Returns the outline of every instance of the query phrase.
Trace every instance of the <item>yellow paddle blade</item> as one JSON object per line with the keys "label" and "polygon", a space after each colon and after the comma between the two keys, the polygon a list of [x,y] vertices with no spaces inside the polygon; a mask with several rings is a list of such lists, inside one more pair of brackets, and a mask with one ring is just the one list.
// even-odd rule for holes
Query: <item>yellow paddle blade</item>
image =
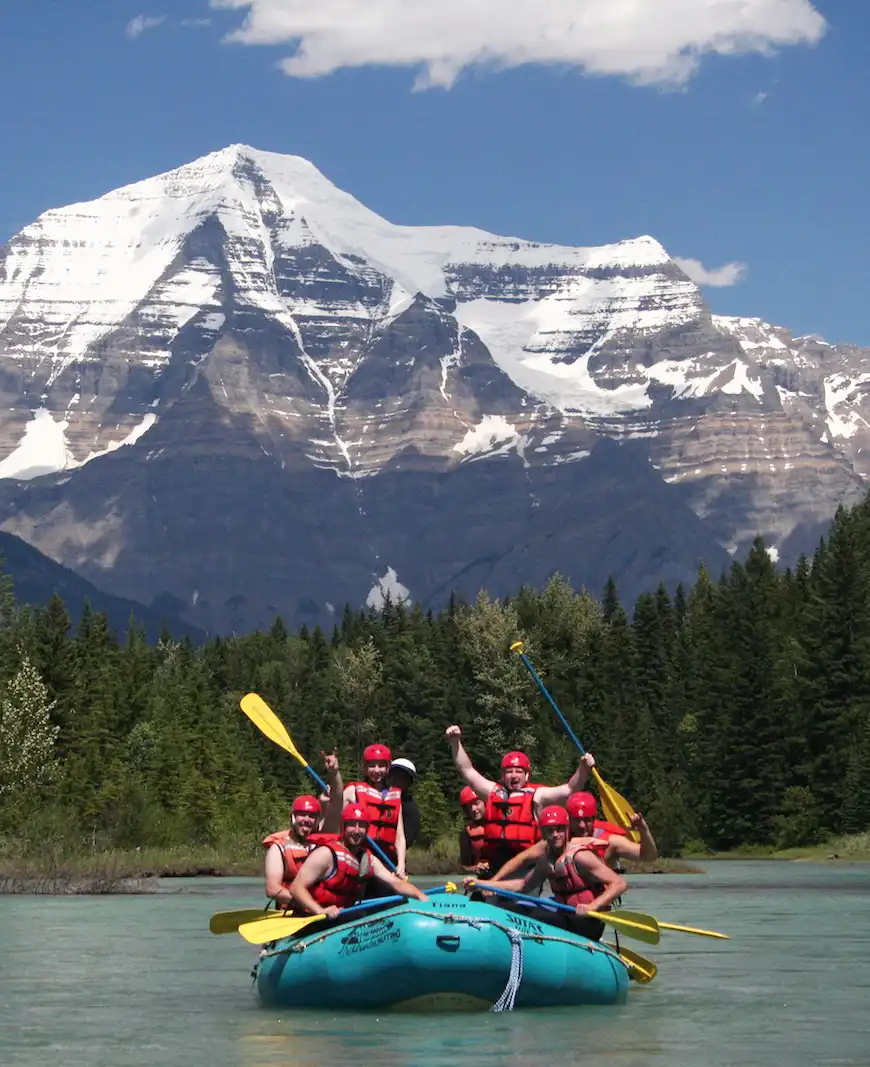
{"label": "yellow paddle blade", "polygon": [[603,810],[606,820],[620,826],[628,832],[628,836],[636,842],[640,840],[639,832],[631,829],[631,820],[635,813],[630,803],[602,778],[597,769],[593,767],[592,774],[598,790]]}
{"label": "yellow paddle blade", "polygon": [[303,766],[307,766],[307,762],[297,749],[285,727],[264,700],[257,693],[247,693],[240,701],[241,709],[260,730],[275,743],[296,758]]}
{"label": "yellow paddle blade", "polygon": [[257,909],[244,909],[229,911],[224,911],[213,914],[210,919],[209,928],[212,934],[218,935],[235,932],[241,923],[246,923],[267,917],[271,918],[276,914],[272,912],[267,912],[262,908]]}
{"label": "yellow paddle blade", "polygon": [[311,924],[324,918],[323,914],[307,916],[280,916],[265,918],[242,924],[238,928],[239,934],[248,942],[254,944],[263,944],[296,934]]}
{"label": "yellow paddle blade", "polygon": [[657,976],[657,967],[655,963],[630,949],[622,946],[609,945],[616,950],[628,968],[631,977],[640,984],[648,984]]}
{"label": "yellow paddle blade", "polygon": [[663,929],[720,939],[730,939],[729,935],[718,932],[697,928],[682,925],[678,925],[659,921],[659,927]]}
{"label": "yellow paddle blade", "polygon": [[586,912],[587,916],[598,919],[606,924],[614,926],[626,936],[652,944],[657,944],[660,940],[659,924],[655,918],[647,914],[629,911],[621,910],[617,912],[598,912],[592,911]]}

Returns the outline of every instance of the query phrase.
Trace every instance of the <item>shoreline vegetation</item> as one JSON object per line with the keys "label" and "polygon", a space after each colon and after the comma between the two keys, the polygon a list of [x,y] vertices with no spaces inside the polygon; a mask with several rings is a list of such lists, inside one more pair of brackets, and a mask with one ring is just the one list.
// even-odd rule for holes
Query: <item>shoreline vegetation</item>
{"label": "shoreline vegetation", "polygon": [[[259,877],[262,873],[262,852],[248,849],[195,846],[177,846],[169,848],[118,850],[59,855],[52,854],[30,859],[7,855],[0,857],[0,894],[73,895],[137,894],[157,892],[159,879],[210,877]],[[870,833],[836,837],[818,845],[782,850],[744,849],[726,853],[698,853],[676,858],[663,857],[651,863],[627,864],[627,874],[685,875],[705,873],[703,864],[710,862],[758,860],[775,860],[797,862],[870,862]],[[416,848],[409,852],[409,869],[412,877],[450,876],[461,879],[454,848],[445,840],[428,849]]]}
{"label": "shoreline vegetation", "polygon": [[729,852],[704,852],[686,851],[685,858],[691,861],[706,862],[711,861],[772,860],[814,862],[870,862],[870,832],[836,836],[815,844],[810,844],[784,849],[775,849],[756,846],[739,848]]}
{"label": "shoreline vegetation", "polygon": [[[543,589],[521,588],[510,598],[453,599],[438,611],[386,599],[379,609],[345,607],[329,635],[317,627],[290,633],[278,617],[268,631],[212,637],[199,646],[166,633],[153,645],[133,618],[125,635],[114,634],[107,618],[86,605],[76,625],[56,595],[44,606],[19,605],[0,561],[0,890],[43,892],[189,891],[178,878],[202,876],[261,876],[263,833],[287,825],[289,798],[313,789],[305,770],[240,712],[240,701],[248,691],[261,694],[291,736],[295,749],[318,766],[323,753],[336,753],[346,782],[360,774],[364,746],[379,741],[419,766],[413,792],[420,811],[420,832],[408,866],[413,878],[458,877],[459,778],[443,732],[449,722],[461,724],[466,748],[485,777],[499,777],[499,753],[522,747],[539,782],[568,782],[577,765],[577,752],[559,723],[566,721],[618,789],[647,820],[665,857],[641,872],[691,873],[724,858],[851,862],[870,858],[870,492],[862,504],[839,510],[825,539],[792,569],[777,570],[761,538],[718,579],[700,566],[693,586],[643,593],[628,611],[611,579],[598,600],[554,574]],[[522,641],[560,712],[558,719],[511,646]]]}

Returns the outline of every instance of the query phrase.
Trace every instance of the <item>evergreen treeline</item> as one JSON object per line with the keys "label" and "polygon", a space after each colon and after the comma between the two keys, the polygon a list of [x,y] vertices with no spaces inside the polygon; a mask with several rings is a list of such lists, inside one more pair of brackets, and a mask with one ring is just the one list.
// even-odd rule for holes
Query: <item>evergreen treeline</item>
{"label": "evergreen treeline", "polygon": [[607,778],[647,816],[664,854],[691,844],[723,849],[750,844],[793,845],[870,827],[870,495],[862,505],[840,511],[813,558],[777,573],[761,541],[716,582],[702,568],[692,589],[643,594],[628,615],[611,581],[599,603],[555,576],[543,591],[522,589],[507,603],[480,596],[472,606],[454,603],[438,614],[387,603],[380,612],[346,610],[331,636],[316,630],[289,634],[279,619],[268,633],[211,640],[201,648],[165,637],[151,646],[134,621],[119,640],[103,616],[86,610],[75,632],[58,597],[39,610],[16,605],[7,580],[0,591],[0,833],[22,849],[39,849],[46,840],[97,847],[252,841],[286,822],[288,796],[311,787],[298,765],[256,731],[239,710],[238,699],[247,690],[259,691],[285,722],[301,752],[317,767],[322,749],[339,751],[346,780],[355,777],[362,746],[379,739],[415,761],[421,773],[415,793],[423,814],[423,844],[455,825],[458,781],[442,736],[447,724],[459,722],[476,765],[495,776],[501,752],[518,746],[531,753],[535,781],[562,782],[577,758],[509,644],[520,637],[558,703]]}

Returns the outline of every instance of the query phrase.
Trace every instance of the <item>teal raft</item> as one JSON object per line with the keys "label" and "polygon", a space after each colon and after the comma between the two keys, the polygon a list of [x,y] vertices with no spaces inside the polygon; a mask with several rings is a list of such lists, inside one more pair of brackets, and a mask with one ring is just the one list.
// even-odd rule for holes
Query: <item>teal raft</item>
{"label": "teal raft", "polygon": [[460,897],[446,897],[425,902],[412,901],[324,930],[314,923],[301,934],[266,945],[254,969],[260,1001],[266,1006],[409,1011],[476,1009],[501,1011],[530,1007],[620,1004],[626,1000],[629,981],[627,968],[613,948],[489,904]]}

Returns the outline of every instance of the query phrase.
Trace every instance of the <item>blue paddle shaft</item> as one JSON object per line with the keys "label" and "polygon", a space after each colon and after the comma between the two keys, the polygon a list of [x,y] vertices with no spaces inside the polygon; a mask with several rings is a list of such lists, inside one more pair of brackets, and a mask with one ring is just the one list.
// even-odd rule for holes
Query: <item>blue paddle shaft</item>
{"label": "blue paddle shaft", "polygon": [[[365,911],[369,908],[374,908],[381,904],[399,904],[403,901],[407,901],[408,897],[399,895],[397,892],[395,896],[375,896],[371,897],[370,901],[363,901],[359,904],[355,904],[348,908],[342,908],[342,917],[344,920],[345,915],[352,915],[354,911]],[[436,888],[427,891],[430,896],[436,893],[447,893],[447,886],[436,886]]]}
{"label": "blue paddle shaft", "polygon": [[[397,867],[372,838],[367,835],[366,839],[368,848],[375,853],[378,857],[392,873],[396,873]],[[304,768],[320,788],[322,792],[326,793],[330,790],[328,786],[310,764],[306,763]]]}
{"label": "blue paddle shaft", "polygon": [[473,887],[484,892],[488,892],[511,899],[558,911],[576,913],[576,909],[572,905],[563,904],[549,898],[541,898],[497,887],[492,887],[487,883],[476,882]]}
{"label": "blue paddle shaft", "polygon": [[585,750],[566,719],[542,681],[532,664],[524,652],[519,652],[519,656],[543,695],[550,704],[568,736],[578,749],[581,755],[585,755]]}
{"label": "blue paddle shaft", "polygon": [[386,896],[388,897],[370,899],[350,907],[341,909],[340,913],[342,917],[371,908],[378,905],[397,903],[405,900],[406,898],[400,895]]}

